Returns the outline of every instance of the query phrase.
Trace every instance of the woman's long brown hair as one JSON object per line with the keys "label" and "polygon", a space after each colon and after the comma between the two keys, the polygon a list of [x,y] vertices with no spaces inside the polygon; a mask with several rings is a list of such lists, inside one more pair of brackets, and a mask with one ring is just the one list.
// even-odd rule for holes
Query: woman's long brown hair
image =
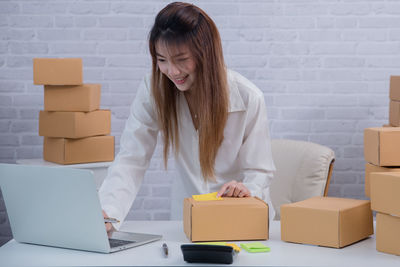
{"label": "woman's long brown hair", "polygon": [[168,47],[176,47],[180,45],[187,45],[192,54],[196,64],[194,87],[190,89],[196,100],[197,110],[202,111],[198,114],[199,124],[199,155],[201,170],[205,180],[215,180],[214,166],[218,150],[224,138],[223,134],[227,119],[229,102],[227,76],[220,36],[215,24],[209,16],[201,9],[191,4],[175,2],[168,5],[158,13],[149,36],[149,48],[152,58],[152,74],[151,87],[156,106],[160,128],[162,132],[164,144],[164,163],[166,168],[170,145],[174,146],[175,154],[179,153],[178,112],[177,99],[179,92],[172,81],[160,71],[157,65],[156,44],[160,41]]}

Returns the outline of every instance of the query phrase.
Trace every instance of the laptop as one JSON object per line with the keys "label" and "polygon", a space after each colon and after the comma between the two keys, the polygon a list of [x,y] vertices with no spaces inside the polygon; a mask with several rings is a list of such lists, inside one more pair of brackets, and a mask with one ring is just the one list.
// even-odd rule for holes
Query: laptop
{"label": "laptop", "polygon": [[109,253],[141,245],[162,239],[161,235],[113,231],[107,234],[93,174],[91,170],[54,167],[32,166],[9,164],[0,164],[0,185],[14,238],[17,242],[97,252]]}

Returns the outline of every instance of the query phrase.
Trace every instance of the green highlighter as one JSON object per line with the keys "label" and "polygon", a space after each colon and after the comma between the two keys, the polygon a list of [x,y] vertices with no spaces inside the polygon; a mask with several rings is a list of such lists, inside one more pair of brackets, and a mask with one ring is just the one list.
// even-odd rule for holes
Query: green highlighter
{"label": "green highlighter", "polygon": [[245,250],[248,252],[253,253],[270,252],[270,248],[266,246],[260,242],[255,242],[251,243],[241,243],[240,246]]}

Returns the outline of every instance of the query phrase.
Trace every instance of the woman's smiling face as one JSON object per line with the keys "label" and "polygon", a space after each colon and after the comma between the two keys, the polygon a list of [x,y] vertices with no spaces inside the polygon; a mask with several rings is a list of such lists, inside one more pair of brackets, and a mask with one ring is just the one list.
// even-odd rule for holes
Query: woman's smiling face
{"label": "woman's smiling face", "polygon": [[155,47],[156,49],[157,63],[158,67],[162,73],[166,75],[175,85],[177,89],[183,92],[188,91],[193,85],[195,81],[195,75],[196,65],[192,54],[186,45],[173,46],[173,47],[168,46],[163,42],[157,42]]}

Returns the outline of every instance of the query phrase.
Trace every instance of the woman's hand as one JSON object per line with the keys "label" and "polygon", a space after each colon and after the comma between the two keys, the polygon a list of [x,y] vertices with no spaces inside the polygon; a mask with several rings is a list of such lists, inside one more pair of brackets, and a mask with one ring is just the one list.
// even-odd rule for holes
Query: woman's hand
{"label": "woman's hand", "polygon": [[229,182],[224,184],[218,192],[217,197],[223,196],[224,197],[250,197],[251,195],[250,191],[248,190],[246,186],[243,185],[243,183],[233,180]]}
{"label": "woman's hand", "polygon": [[[106,231],[109,232],[114,229],[113,228],[113,227],[111,223],[105,223]],[[104,210],[102,211],[103,215],[104,218],[108,218],[108,216],[105,212]]]}

